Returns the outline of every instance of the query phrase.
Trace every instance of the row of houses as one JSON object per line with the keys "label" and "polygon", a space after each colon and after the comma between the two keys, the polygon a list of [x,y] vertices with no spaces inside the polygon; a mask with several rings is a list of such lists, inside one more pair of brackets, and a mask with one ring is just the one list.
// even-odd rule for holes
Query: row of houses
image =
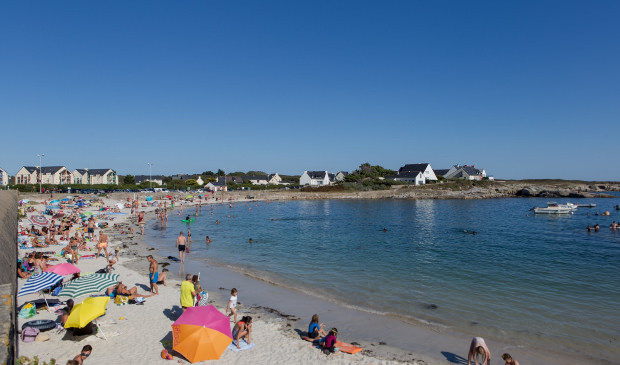
{"label": "row of houses", "polygon": [[[449,179],[461,179],[478,181],[488,177],[485,170],[476,168],[474,165],[470,166],[466,165],[462,166],[457,164],[448,169],[438,169],[434,170],[429,163],[419,163],[417,164],[407,164],[400,168],[396,175],[385,176],[385,179],[408,182],[417,185],[425,184],[430,181],[437,181],[439,176]],[[344,180],[348,173],[341,171],[335,174],[329,173],[326,171],[304,171],[300,178],[300,185],[315,186],[321,186],[330,185]],[[488,179],[493,180],[492,176]]]}
{"label": "row of houses", "polygon": [[[78,169],[71,171],[63,166],[49,166],[45,167],[31,166],[23,166],[17,173],[14,178],[15,184],[51,184],[56,185],[79,184],[97,185],[102,184],[114,184],[118,185],[118,176],[115,170],[109,169]],[[11,182],[8,174],[5,170],[0,168],[0,185],[7,185]]]}

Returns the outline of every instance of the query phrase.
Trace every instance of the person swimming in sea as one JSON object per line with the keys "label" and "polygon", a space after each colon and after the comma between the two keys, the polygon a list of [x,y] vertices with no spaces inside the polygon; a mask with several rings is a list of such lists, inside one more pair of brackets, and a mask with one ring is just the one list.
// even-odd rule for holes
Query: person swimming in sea
{"label": "person swimming in sea", "polygon": [[190,215],[187,215],[185,220],[189,221],[191,219]]}

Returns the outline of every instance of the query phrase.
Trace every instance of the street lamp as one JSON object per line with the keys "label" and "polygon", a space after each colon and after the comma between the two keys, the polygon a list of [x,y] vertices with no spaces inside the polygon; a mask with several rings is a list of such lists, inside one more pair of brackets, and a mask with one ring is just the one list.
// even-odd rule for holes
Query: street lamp
{"label": "street lamp", "polygon": [[39,173],[40,189],[40,193],[42,193],[42,177],[41,173],[42,167],[42,157],[46,156],[44,155],[46,154],[38,154],[37,157],[39,157],[40,161],[39,168]]}
{"label": "street lamp", "polygon": [[149,177],[150,187],[152,190],[152,165],[154,164],[150,163],[146,163],[149,165]]}

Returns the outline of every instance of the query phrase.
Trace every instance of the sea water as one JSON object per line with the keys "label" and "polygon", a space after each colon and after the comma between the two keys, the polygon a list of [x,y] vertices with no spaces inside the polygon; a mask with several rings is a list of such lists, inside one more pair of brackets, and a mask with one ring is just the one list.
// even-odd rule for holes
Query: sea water
{"label": "sea water", "polygon": [[[194,207],[185,209],[178,217],[178,206],[171,214],[166,229],[153,222],[148,233],[155,247],[173,250],[176,237],[190,226],[193,240],[189,257],[193,260],[208,259],[280,286],[291,288],[354,308],[414,322],[418,321],[470,334],[498,338],[507,343],[525,344],[557,351],[584,353],[598,359],[617,359],[620,334],[620,232],[608,229],[612,221],[620,221],[620,211],[614,210],[617,199],[579,199],[580,204],[597,203],[597,208],[581,208],[571,215],[534,215],[530,209],[535,206],[546,206],[547,200],[538,198],[508,199],[484,200],[339,200],[254,202],[203,206],[192,224],[180,222],[184,217],[195,212]],[[600,232],[587,232],[586,227],[599,223]],[[612,216],[595,215],[608,210]],[[214,241],[206,245],[206,235]]]}

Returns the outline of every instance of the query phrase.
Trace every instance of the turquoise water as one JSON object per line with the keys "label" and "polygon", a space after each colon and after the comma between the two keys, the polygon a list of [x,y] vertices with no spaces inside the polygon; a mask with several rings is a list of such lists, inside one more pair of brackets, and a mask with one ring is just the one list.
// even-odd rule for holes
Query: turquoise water
{"label": "turquoise water", "polygon": [[[497,338],[511,343],[578,352],[586,348],[588,354],[600,359],[617,358],[620,333],[620,232],[607,228],[612,221],[620,221],[620,211],[613,210],[617,199],[584,199],[572,202],[599,204],[595,209],[581,208],[573,215],[561,216],[534,215],[528,210],[534,206],[546,206],[547,199],[528,199],[456,200],[379,200],[348,201],[340,200],[236,203],[231,209],[226,205],[205,206],[191,226],[193,238],[191,259],[208,258],[285,287],[295,288],[346,305],[411,321],[422,321],[468,333]],[[188,227],[174,212],[165,231],[155,224],[149,234],[155,241],[154,247],[173,247],[176,236]],[[598,232],[586,233],[585,226],[597,223],[603,228]],[[606,210],[611,212],[611,217],[593,216]],[[214,240],[206,246],[206,234]],[[182,217],[195,211],[186,209]]]}

